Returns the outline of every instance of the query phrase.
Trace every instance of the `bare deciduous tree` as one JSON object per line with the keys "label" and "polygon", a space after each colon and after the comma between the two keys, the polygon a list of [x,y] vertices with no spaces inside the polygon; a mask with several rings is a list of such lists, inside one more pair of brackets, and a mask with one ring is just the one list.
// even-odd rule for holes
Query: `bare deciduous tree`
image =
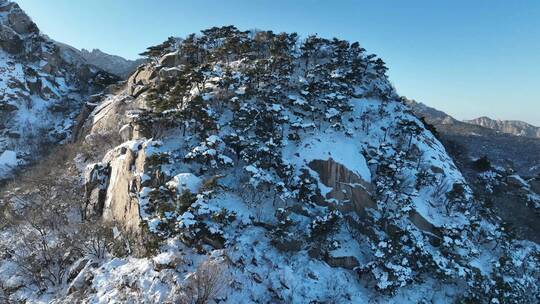
{"label": "bare deciduous tree", "polygon": [[196,272],[191,275],[187,280],[187,284],[182,289],[182,295],[175,299],[174,303],[204,304],[209,303],[209,301],[218,296],[226,286],[228,280],[227,278],[225,265],[221,262],[207,260],[200,264]]}

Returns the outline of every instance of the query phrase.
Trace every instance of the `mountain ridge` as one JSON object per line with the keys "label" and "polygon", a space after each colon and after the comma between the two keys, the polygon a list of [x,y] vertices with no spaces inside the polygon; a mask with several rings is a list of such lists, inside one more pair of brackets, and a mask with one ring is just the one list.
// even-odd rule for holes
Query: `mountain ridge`
{"label": "mountain ridge", "polygon": [[141,58],[134,60],[126,59],[120,56],[116,55],[112,55],[104,52],[98,49],[92,49],[92,51],[89,51],[84,48],[80,50],[82,57],[86,59],[87,62],[92,64],[100,68],[118,76],[125,79],[140,65],[144,63],[146,60]]}
{"label": "mountain ridge", "polygon": [[540,127],[535,126],[526,122],[518,120],[501,120],[499,119],[495,120],[485,116],[470,120],[465,120],[465,122],[478,125],[499,131],[505,133],[520,136],[536,138],[540,138]]}
{"label": "mountain ridge", "polygon": [[406,103],[410,106],[415,114],[419,117],[424,117],[428,123],[432,124],[442,136],[446,146],[450,147],[458,145],[457,149],[453,155],[454,158],[462,158],[465,163],[472,159],[476,159],[486,156],[496,165],[503,168],[510,168],[515,171],[524,176],[537,176],[540,172],[540,139],[533,137],[517,136],[513,134],[503,132],[487,127],[458,120],[445,113],[418,102],[406,99]]}
{"label": "mountain ridge", "polygon": [[83,61],[100,69],[106,71],[119,77],[125,79],[140,65],[144,63],[147,60],[140,58],[141,59],[132,60],[126,59],[120,56],[106,53],[98,49],[93,49],[89,51],[85,49],[78,49],[72,46],[59,42],[54,41],[64,52],[68,52],[72,56],[78,58],[79,61]]}

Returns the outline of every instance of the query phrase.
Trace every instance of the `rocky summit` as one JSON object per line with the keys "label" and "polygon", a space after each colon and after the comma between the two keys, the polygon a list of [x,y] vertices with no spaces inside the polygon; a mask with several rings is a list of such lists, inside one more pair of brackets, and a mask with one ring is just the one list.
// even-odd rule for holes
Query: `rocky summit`
{"label": "rocky summit", "polygon": [[[124,81],[97,92],[98,86],[82,87],[81,69],[91,80],[105,72],[68,61],[30,22],[32,31],[24,35],[5,25],[6,31],[22,39],[24,47],[2,46],[2,74],[18,81],[12,89],[6,84],[3,113],[34,113],[31,109],[43,109],[29,117],[51,130],[61,129],[65,136],[58,138],[51,153],[42,153],[15,178],[6,182],[0,193],[0,302],[61,303],[534,303],[540,297],[540,248],[533,233],[514,229],[493,207],[494,192],[509,186],[525,198],[520,209],[540,206],[538,179],[506,174],[482,160],[475,161],[475,174],[483,176],[481,188],[447,151],[433,126],[414,114],[405,98],[400,97],[386,76],[387,68],[383,60],[368,52],[357,42],[268,31],[242,31],[233,26],[215,27],[181,38],[171,38],[143,53],[149,58]],[[0,7],[3,24],[8,24],[12,14],[25,16],[14,3],[3,1]],[[36,59],[24,52],[35,39],[43,52]],[[17,132],[20,120],[7,121],[2,132]],[[21,155],[9,136],[5,146]],[[64,111],[53,111],[62,100],[66,106]],[[19,142],[32,133],[20,132]],[[39,81],[39,88],[31,89],[29,83]],[[26,107],[26,100],[34,101],[34,107]],[[524,218],[534,223],[536,214]]]}

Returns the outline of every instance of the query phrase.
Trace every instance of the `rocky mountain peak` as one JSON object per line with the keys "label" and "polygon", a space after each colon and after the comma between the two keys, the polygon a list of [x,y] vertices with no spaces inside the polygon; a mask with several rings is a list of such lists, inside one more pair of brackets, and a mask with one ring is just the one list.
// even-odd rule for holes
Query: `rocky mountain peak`
{"label": "rocky mountain peak", "polygon": [[35,24],[16,3],[9,1],[5,1],[0,4],[0,47],[11,54],[20,55],[29,51],[28,44],[32,39],[37,39],[39,36],[39,29]]}

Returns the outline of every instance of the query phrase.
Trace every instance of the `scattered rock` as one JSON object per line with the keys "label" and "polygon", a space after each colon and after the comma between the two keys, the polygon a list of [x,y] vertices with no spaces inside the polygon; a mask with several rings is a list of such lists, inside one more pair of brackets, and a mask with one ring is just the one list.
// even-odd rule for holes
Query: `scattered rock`
{"label": "scattered rock", "polygon": [[347,269],[352,270],[360,265],[360,264],[356,258],[352,256],[334,257],[329,254],[328,254],[325,259],[326,263],[331,266],[334,267],[338,267]]}

